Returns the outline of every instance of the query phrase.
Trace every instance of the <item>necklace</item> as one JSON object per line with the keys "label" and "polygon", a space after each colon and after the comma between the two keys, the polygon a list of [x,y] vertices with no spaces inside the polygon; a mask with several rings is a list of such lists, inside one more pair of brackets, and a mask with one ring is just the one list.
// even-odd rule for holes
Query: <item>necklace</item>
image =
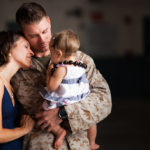
{"label": "necklace", "polygon": [[8,92],[12,102],[13,108],[15,105],[15,101],[13,91],[13,89],[9,82],[4,78],[1,77],[1,78],[4,82],[4,84]]}
{"label": "necklace", "polygon": [[66,60],[62,62],[57,63],[59,64],[54,64],[52,70],[51,68],[51,73],[52,75],[57,68],[57,65],[60,64],[66,64],[64,65],[68,64],[66,65],[72,65],[81,67],[85,69],[87,68],[87,65],[84,63],[76,61],[69,60],[69,61]]}

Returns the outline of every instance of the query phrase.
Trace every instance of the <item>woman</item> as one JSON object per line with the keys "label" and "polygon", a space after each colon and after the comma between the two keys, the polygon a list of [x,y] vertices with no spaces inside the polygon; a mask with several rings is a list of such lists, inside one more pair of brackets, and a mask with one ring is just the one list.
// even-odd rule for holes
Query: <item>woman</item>
{"label": "woman", "polygon": [[10,81],[14,74],[21,68],[26,68],[30,66],[31,58],[33,54],[33,53],[30,48],[28,41],[19,33],[11,31],[6,32],[2,31],[1,33],[0,31],[0,150],[8,150],[12,149],[17,150],[22,150],[22,139],[21,137],[30,132],[34,126],[34,122],[29,116],[25,115],[21,118],[20,124],[17,123],[19,119],[20,114],[19,111],[19,105],[15,98],[12,87],[10,83]]}

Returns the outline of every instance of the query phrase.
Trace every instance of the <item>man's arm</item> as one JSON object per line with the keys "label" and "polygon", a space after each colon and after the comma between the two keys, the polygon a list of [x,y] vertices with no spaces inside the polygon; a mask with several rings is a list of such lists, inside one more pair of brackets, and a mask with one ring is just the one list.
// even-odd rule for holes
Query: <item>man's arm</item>
{"label": "man's arm", "polygon": [[[88,67],[87,66],[86,72],[88,81],[89,81],[91,93],[86,97],[83,101],[66,106],[65,107],[66,112],[67,112],[69,124],[71,128],[72,132],[77,132],[81,130],[85,130],[102,120],[110,114],[112,105],[111,100],[111,94],[109,88],[109,87],[106,81],[100,73],[95,67],[95,65],[91,57],[81,52],[78,52],[78,56],[79,60],[81,60],[85,63],[86,63]],[[60,109],[56,108],[52,110],[43,111],[39,111],[36,115],[36,117],[38,120],[37,124],[40,126],[42,125],[42,129],[47,128],[49,132],[55,125],[60,123],[61,121],[58,115]]]}
{"label": "man's arm", "polygon": [[68,119],[72,132],[77,132],[81,130],[85,130],[102,120],[110,114],[112,105],[111,99],[111,95],[109,87],[106,81],[100,73],[96,68],[92,58],[85,54],[81,52],[78,52],[78,55],[79,59],[86,63],[88,67],[87,66],[86,72],[90,87],[91,92],[83,101],[66,106],[65,107],[66,110],[68,115]]}

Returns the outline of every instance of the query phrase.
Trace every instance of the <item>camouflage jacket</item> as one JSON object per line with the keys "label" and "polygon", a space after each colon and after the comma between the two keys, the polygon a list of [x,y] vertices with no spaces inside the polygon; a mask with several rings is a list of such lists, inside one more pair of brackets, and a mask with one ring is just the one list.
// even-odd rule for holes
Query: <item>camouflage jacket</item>
{"label": "camouflage jacket", "polygon": [[[87,137],[86,130],[93,125],[98,123],[110,114],[112,105],[111,100],[111,96],[109,88],[107,83],[103,77],[100,73],[96,68],[92,58],[80,51],[77,52],[77,58],[87,64],[86,74],[89,81],[91,93],[86,97],[86,99],[80,102],[65,106],[68,116],[68,121],[70,128],[72,132],[68,133],[60,150],[90,150],[89,143]],[[42,104],[43,100],[38,92],[45,86],[46,76],[46,68],[38,61],[34,58],[32,58],[31,68],[27,69],[20,69],[17,74],[13,77],[12,81],[16,94],[17,98],[23,106],[26,112],[31,115],[34,116],[38,109],[41,104]],[[53,150],[54,148],[52,147],[54,139],[53,133],[47,133],[33,128],[33,131],[25,137],[24,144],[24,149],[33,150]]]}

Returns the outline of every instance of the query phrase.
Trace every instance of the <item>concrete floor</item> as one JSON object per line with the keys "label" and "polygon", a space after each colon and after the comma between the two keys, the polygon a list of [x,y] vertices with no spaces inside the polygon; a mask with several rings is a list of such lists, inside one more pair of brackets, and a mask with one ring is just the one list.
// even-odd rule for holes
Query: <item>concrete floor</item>
{"label": "concrete floor", "polygon": [[104,120],[100,123],[98,124],[98,128],[97,143],[101,146],[100,150],[150,150],[150,103],[150,99],[141,99],[137,100],[133,99],[115,99],[117,100],[113,100],[113,104],[112,113]]}

